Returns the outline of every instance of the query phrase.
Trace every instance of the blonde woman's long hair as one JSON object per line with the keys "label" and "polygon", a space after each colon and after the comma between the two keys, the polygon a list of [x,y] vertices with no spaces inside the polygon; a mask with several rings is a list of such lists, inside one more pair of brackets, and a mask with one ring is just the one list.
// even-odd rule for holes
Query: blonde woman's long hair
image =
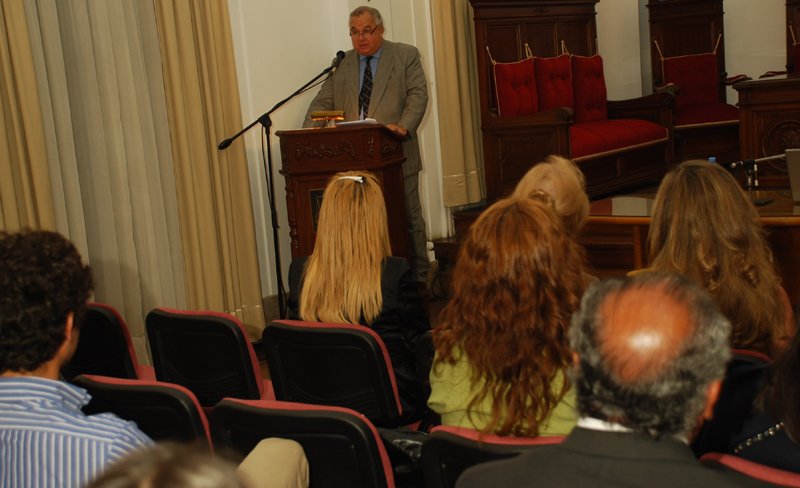
{"label": "blonde woman's long hair", "polygon": [[315,247],[305,266],[299,302],[300,306],[300,315],[304,320],[356,324],[364,320],[369,325],[379,314],[383,305],[381,289],[381,272],[384,259],[391,254],[386,211],[383,195],[378,180],[369,172],[351,171],[338,173],[330,179],[324,193],[318,220]]}
{"label": "blonde woman's long hair", "polygon": [[588,217],[590,204],[585,189],[585,179],[577,165],[571,160],[556,155],[552,155],[531,168],[518,183],[512,195],[517,198],[528,197],[537,192],[542,191],[548,194],[552,200],[556,211],[562,219],[566,229],[571,235],[576,236],[585,223]]}
{"label": "blonde woman's long hair", "polygon": [[771,251],[767,243],[757,210],[736,181],[723,167],[700,160],[690,160],[679,165],[665,176],[656,195],[648,241],[650,268],[656,271],[681,273],[707,290],[733,326],[731,338],[733,347],[753,349],[767,352],[771,340],[781,336],[786,318],[779,279],[773,264]]}

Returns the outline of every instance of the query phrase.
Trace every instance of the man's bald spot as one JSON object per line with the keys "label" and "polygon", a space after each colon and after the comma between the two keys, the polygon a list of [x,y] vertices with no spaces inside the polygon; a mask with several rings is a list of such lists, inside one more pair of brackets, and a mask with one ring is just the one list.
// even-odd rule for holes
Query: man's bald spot
{"label": "man's bald spot", "polygon": [[663,286],[631,288],[609,296],[600,307],[602,328],[598,333],[598,350],[602,354],[607,370],[621,385],[638,383],[656,378],[662,373],[663,368],[667,366],[680,354],[682,347],[694,331],[695,326],[686,305],[680,303],[667,293]]}

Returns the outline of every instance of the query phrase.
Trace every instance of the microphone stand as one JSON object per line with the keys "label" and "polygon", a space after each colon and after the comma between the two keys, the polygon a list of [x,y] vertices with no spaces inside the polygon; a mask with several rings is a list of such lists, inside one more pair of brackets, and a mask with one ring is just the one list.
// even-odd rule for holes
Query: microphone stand
{"label": "microphone stand", "polygon": [[322,77],[332,72],[340,59],[336,63],[325,69],[290,95],[277,103],[269,110],[232,136],[219,143],[218,150],[225,150],[238,138],[256,124],[261,123],[266,134],[267,148],[267,160],[265,169],[265,178],[267,187],[273,238],[276,275],[277,279],[279,314],[280,319],[286,318],[286,294],[282,279],[282,272],[279,245],[278,225],[274,194],[273,173],[273,167],[270,136],[272,123],[270,115],[286,103],[303,92],[311,85]]}
{"label": "microphone stand", "polygon": [[759,187],[758,176],[758,163],[773,160],[782,159],[786,156],[783,154],[779,154],[777,155],[769,156],[756,159],[749,159],[730,163],[730,168],[735,170],[738,166],[744,168],[748,194],[753,202],[757,206],[763,206],[772,201],[772,199],[753,198],[752,191],[754,186]]}

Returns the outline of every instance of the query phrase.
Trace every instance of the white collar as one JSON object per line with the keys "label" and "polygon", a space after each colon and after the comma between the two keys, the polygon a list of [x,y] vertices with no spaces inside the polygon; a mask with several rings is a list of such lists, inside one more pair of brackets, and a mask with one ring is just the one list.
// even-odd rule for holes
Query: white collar
{"label": "white collar", "polygon": [[[591,430],[609,432],[618,432],[629,433],[634,432],[633,430],[620,424],[590,417],[580,417],[577,422],[577,427],[579,427]],[[675,436],[673,439],[688,445],[688,439],[682,436]]]}
{"label": "white collar", "polygon": [[633,430],[617,423],[614,423],[590,417],[580,417],[577,422],[577,426],[591,430],[611,432],[633,432]]}

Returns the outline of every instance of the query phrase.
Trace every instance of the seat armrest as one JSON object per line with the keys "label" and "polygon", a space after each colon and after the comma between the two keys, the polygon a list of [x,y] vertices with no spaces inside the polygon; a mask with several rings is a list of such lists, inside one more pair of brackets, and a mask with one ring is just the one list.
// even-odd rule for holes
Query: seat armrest
{"label": "seat armrest", "polygon": [[759,79],[782,75],[786,75],[788,71],[779,71],[771,70],[766,72],[759,76]]}
{"label": "seat armrest", "polygon": [[727,86],[731,86],[736,83],[739,82],[752,80],[752,77],[748,76],[744,74],[740,74],[731,76],[725,78],[725,83]]}
{"label": "seat armrest", "polygon": [[561,124],[570,124],[574,122],[574,117],[573,110],[567,107],[559,107],[553,109],[516,117],[500,118],[498,117],[490,119],[485,125],[487,127],[514,127],[544,125]]}
{"label": "seat armrest", "polygon": [[654,89],[655,93],[659,93],[664,92],[671,94],[674,96],[678,95],[680,91],[679,87],[673,83],[666,83],[666,84],[655,86]]}
{"label": "seat armrest", "polygon": [[665,91],[631,99],[612,101],[614,100],[608,100],[608,119],[629,118],[647,120],[664,126],[671,130],[673,125],[673,114],[675,103],[675,97],[673,93]]}

